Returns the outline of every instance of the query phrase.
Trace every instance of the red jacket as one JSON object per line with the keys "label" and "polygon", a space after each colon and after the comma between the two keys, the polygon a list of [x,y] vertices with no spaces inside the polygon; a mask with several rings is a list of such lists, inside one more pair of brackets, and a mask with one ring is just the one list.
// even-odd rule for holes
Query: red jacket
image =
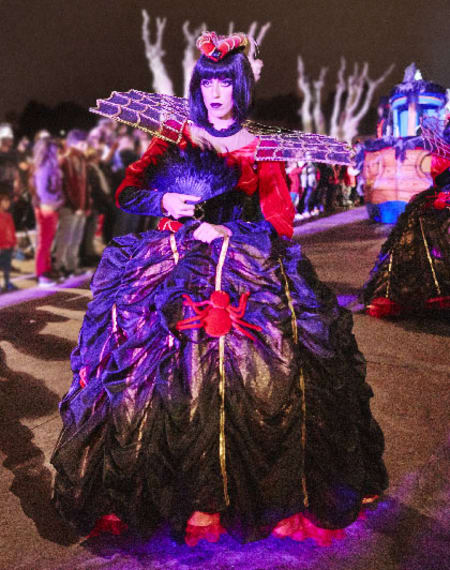
{"label": "red jacket", "polygon": [[11,214],[7,212],[0,210],[0,249],[9,249],[14,248],[17,242],[15,232],[14,222]]}
{"label": "red jacket", "polygon": [[63,177],[63,191],[66,202],[65,205],[75,211],[78,210],[89,211],[91,204],[91,198],[87,180],[87,162],[85,157],[81,151],[74,148],[70,148],[67,153],[62,159],[61,166]]}

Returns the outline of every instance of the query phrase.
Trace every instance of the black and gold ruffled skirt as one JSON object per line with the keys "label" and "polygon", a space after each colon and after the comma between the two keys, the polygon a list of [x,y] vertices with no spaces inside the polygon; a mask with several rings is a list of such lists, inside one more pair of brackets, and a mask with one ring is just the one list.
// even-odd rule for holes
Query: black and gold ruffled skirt
{"label": "black and gold ruffled skirt", "polygon": [[[181,536],[192,512],[220,513],[222,525],[238,540],[249,541],[267,536],[280,520],[300,512],[319,527],[331,529],[343,528],[357,519],[364,496],[380,494],[388,483],[382,456],[384,445],[382,432],[370,412],[371,389],[365,381],[365,363],[352,334],[352,314],[338,306],[335,296],[318,279],[299,245],[266,232],[247,234],[234,231],[230,239],[216,240],[210,245],[193,240],[194,221],[175,233],[154,231],[118,238],[106,249],[92,282],[93,295],[71,361],[74,374],[73,384],[61,404],[63,429],[52,458],[57,473],[54,498],[58,510],[82,533],[89,533],[98,518],[112,512],[133,529],[147,532],[165,520],[176,535]],[[212,314],[211,294],[219,289],[229,294],[229,305],[224,309],[229,331],[221,336],[208,335],[204,311]],[[202,303],[197,310],[188,304],[186,294],[193,303]],[[176,326],[188,318],[192,328]]]}

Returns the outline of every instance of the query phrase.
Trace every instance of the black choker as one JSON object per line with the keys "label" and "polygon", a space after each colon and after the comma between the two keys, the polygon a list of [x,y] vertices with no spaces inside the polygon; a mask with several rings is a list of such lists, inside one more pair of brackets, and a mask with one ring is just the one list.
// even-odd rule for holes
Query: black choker
{"label": "black choker", "polygon": [[232,123],[229,127],[222,130],[218,130],[214,128],[211,124],[205,125],[203,127],[209,134],[215,137],[228,137],[233,135],[240,131],[243,126],[237,121]]}

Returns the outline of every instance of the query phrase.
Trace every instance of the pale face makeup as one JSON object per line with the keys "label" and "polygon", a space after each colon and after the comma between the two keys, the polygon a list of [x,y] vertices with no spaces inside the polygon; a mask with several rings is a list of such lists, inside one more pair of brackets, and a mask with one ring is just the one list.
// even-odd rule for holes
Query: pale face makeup
{"label": "pale face makeup", "polygon": [[206,79],[201,79],[200,87],[203,99],[208,115],[209,122],[216,128],[220,130],[226,128],[233,122],[233,109],[234,105],[233,94],[233,84],[231,79],[227,78],[216,78]]}

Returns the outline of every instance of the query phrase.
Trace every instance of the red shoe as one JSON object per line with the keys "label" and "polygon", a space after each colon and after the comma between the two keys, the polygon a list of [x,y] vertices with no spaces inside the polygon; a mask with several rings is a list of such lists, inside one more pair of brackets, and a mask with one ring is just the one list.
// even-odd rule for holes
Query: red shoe
{"label": "red shoe", "polygon": [[381,318],[389,316],[398,316],[401,312],[401,307],[395,302],[385,297],[376,297],[366,308],[366,313],[370,316],[378,318]]}
{"label": "red shoe", "polygon": [[427,308],[434,310],[435,309],[449,309],[450,307],[450,296],[440,296],[442,297],[437,297],[431,298],[426,301],[426,304]]}
{"label": "red shoe", "polygon": [[193,547],[197,545],[199,541],[203,539],[213,543],[217,542],[222,534],[226,533],[226,530],[220,525],[220,513],[211,514],[195,511],[188,521],[186,528],[185,541],[188,546]]}
{"label": "red shoe", "polygon": [[341,529],[334,530],[324,529],[316,526],[300,513],[298,513],[280,521],[272,531],[272,536],[279,538],[284,538],[288,537],[296,541],[302,541],[308,538],[313,538],[318,545],[323,547],[330,546],[333,540],[339,540],[345,538],[345,531]]}
{"label": "red shoe", "polygon": [[97,520],[94,528],[89,534],[87,538],[92,538],[98,536],[103,533],[109,533],[115,535],[120,535],[128,530],[128,525],[122,522],[117,516],[113,514],[103,516]]}

